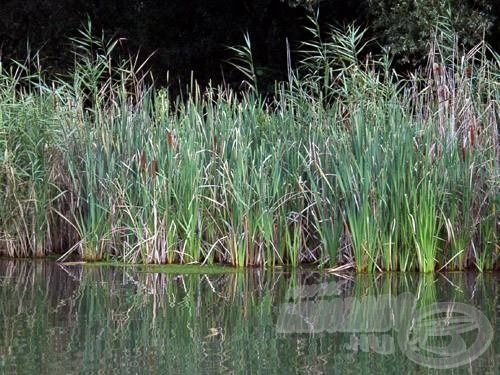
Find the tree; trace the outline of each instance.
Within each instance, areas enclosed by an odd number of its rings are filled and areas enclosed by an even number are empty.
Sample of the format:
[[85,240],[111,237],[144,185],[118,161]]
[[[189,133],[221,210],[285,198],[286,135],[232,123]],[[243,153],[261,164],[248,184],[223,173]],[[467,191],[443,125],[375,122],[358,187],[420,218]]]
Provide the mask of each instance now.
[[443,22],[451,26],[458,36],[461,43],[467,46],[472,46],[481,40],[485,35],[490,36],[493,29],[495,19],[493,2],[486,0],[365,0],[366,6],[366,16],[369,23],[373,28],[373,33],[385,48],[389,48],[397,57],[400,63],[413,66],[426,56],[428,43],[438,23]]

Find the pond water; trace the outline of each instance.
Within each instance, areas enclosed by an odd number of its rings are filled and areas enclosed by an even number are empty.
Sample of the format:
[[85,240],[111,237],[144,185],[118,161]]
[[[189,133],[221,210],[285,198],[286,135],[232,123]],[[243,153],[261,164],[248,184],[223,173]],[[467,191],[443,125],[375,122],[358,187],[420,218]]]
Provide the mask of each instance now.
[[499,373],[499,341],[496,323],[499,317],[498,274],[453,273],[429,275],[408,274],[358,275],[336,275],[308,270],[292,271],[248,271],[224,273],[176,271],[158,273],[151,269],[129,267],[62,265],[46,261],[2,261],[0,265],[0,373],[70,374],[75,373],[176,373],[315,373],[439,373],[443,367],[448,373]]

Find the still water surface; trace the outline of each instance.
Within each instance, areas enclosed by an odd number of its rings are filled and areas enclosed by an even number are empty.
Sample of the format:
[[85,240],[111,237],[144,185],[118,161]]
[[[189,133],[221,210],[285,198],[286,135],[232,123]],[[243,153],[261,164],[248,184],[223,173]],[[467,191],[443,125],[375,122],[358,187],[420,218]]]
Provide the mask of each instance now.
[[[490,322],[493,336],[482,355],[469,364],[444,371],[448,373],[499,374],[499,341],[496,323],[499,317],[498,274],[453,273],[441,275],[335,275],[307,270],[292,272],[251,271],[224,273],[185,272],[181,273],[158,273],[130,267],[63,265],[45,261],[0,261],[0,373],[78,374],[115,373],[142,374],[189,373],[263,373],[267,374],[314,373],[399,374],[444,372],[422,366],[409,359],[399,346],[396,332],[392,330],[371,335],[393,340],[394,350],[383,353],[377,346],[355,345],[368,335],[362,332],[281,333],[297,326],[293,310],[283,310],[285,303],[305,302],[315,304],[319,298],[330,301],[335,298],[345,301],[353,297],[359,300],[367,296],[400,295],[406,291],[414,295],[417,309],[440,301],[464,303],[480,310]],[[320,319],[348,319],[353,312],[346,308],[341,311],[316,313],[314,322],[308,321],[298,328],[321,323]],[[361,316],[369,320],[383,319],[382,314],[389,313],[391,318],[397,306],[391,306],[387,312],[365,306]],[[469,348],[478,334],[470,330],[462,335]],[[314,285],[330,286],[321,293]]]

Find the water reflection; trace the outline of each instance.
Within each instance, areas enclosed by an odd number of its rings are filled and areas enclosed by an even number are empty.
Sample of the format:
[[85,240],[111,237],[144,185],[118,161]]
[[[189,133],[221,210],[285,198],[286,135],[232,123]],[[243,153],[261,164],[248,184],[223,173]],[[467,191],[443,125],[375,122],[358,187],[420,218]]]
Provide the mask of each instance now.
[[[349,332],[279,333],[276,328],[284,304],[302,299],[315,303],[327,294],[318,293],[317,285],[335,285],[335,290],[326,299],[361,299],[366,296],[400,295],[408,291],[415,297],[416,309],[439,301],[455,301],[476,307],[485,315],[495,331],[498,312],[498,274],[453,273],[442,275],[334,275],[312,271],[276,272],[253,271],[225,274],[176,274],[147,272],[127,267],[64,266],[43,261],[0,261],[0,373],[27,372],[54,373],[208,373],[231,372],[272,373],[342,373],[377,372],[392,373],[430,371],[413,362],[401,351],[396,340],[394,350],[381,354],[379,350],[390,348],[389,339],[396,336],[392,331],[378,337]],[[470,364],[449,372],[496,372],[499,343],[496,335],[484,354]],[[345,319],[376,323],[381,310],[345,309],[338,313]],[[294,291],[311,292],[307,297],[294,295]],[[391,307],[386,311],[393,315],[398,306]],[[473,339],[465,337],[465,343],[470,346]],[[333,313],[327,309],[320,317]]]

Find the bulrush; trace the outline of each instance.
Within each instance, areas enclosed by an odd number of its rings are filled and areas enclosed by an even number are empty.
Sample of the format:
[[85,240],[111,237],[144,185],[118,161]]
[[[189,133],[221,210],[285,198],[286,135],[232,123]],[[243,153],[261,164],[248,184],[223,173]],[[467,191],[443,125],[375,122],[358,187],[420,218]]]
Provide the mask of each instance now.
[[173,149],[174,145],[173,147],[173,137],[171,132],[169,130],[167,133],[167,141],[169,148]]
[[154,158],[151,162],[150,172],[152,177],[155,178],[158,171],[157,166],[157,160],[155,159]]
[[140,154],[139,163],[140,171],[145,171],[146,169],[146,158],[145,151],[142,151]]
[[471,147],[474,147],[475,143],[475,127],[476,126],[472,125],[469,128],[468,135],[469,141],[469,145],[470,143]]
[[[471,267],[484,271],[498,266],[497,196],[499,148],[495,100],[498,96],[497,65],[479,47],[470,52],[434,48],[428,68],[404,79],[393,72],[388,56],[371,56],[368,65],[358,58],[364,34],[352,27],[345,34],[337,29],[313,39],[304,46],[308,58],[299,63],[289,82],[275,84],[276,91],[263,100],[255,89],[237,94],[229,88],[210,88],[210,95],[199,96],[200,88],[193,82],[192,93],[168,105],[157,105],[161,95],[139,78],[127,62],[113,67],[111,57],[93,60],[94,50],[107,51],[108,42],[93,50],[96,39],[90,37],[79,46],[74,71],[66,76],[87,82],[58,82],[44,88],[42,79],[25,91],[5,69],[0,74],[0,255],[31,256],[51,252],[52,237],[71,226],[76,232],[65,240],[65,257],[77,252],[85,260],[114,258],[126,263],[198,262],[270,267],[310,263],[331,268],[353,266],[359,271],[419,271]],[[78,104],[91,88],[95,95],[91,110]],[[444,230],[454,234],[443,244]],[[457,78],[473,74],[474,80]]]
[[178,141],[176,142],[173,135],[171,131],[168,131],[167,134],[167,142],[169,149],[170,149],[176,153],[180,152],[179,151],[179,143]]

